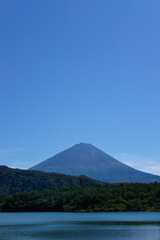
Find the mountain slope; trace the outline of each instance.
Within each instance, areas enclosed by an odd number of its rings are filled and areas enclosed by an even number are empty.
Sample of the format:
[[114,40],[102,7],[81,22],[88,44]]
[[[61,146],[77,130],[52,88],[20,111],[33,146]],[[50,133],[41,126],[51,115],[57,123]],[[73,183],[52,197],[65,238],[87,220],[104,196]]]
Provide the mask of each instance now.
[[62,174],[54,173],[48,173],[37,171],[25,170],[15,169],[9,168],[5,166],[0,166],[0,194],[10,194],[16,192],[24,192],[28,191],[44,189],[51,188],[64,188],[74,186],[79,186],[83,187],[90,186],[95,186],[99,185],[103,186],[105,184],[90,178],[86,176],[79,176],[81,177],[74,176],[70,176]]
[[112,157],[90,144],[80,143],[46,160],[31,168],[31,170],[39,170],[47,172],[54,172],[73,175],[86,175],[92,178],[102,181],[114,183],[121,182],[142,182],[147,183],[156,181],[160,183],[160,176],[155,176],[157,175],[150,174],[137,170],[126,165]]

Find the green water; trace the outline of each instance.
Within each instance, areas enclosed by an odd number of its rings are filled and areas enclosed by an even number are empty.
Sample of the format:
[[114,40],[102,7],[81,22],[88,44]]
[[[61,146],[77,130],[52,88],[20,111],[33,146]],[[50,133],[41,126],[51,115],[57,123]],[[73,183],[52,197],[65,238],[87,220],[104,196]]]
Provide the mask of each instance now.
[[160,240],[160,213],[156,212],[124,212],[102,213],[50,213],[0,213],[0,240],[52,240],[50,239],[58,240],[62,240],[66,239],[73,240],[132,240]]

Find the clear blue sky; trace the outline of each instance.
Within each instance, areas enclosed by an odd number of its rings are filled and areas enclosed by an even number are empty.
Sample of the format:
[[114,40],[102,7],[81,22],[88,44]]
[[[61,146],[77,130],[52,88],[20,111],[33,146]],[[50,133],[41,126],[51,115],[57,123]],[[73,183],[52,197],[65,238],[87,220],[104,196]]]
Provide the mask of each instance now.
[[28,168],[77,143],[82,142],[91,143],[104,151],[137,168],[155,173],[160,174],[160,29],[160,1],[118,0],[34,0],[0,0],[0,164],[21,168]]

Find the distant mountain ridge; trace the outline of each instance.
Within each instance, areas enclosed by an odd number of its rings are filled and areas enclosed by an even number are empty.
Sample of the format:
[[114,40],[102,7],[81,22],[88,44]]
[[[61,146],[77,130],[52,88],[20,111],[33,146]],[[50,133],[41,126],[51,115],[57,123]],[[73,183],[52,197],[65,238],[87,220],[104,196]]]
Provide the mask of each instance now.
[[54,173],[47,173],[39,171],[23,170],[18,169],[14,169],[4,166],[0,166],[0,194],[11,194],[17,192],[27,192],[35,190],[39,190],[51,188],[66,188],[74,186],[84,187],[99,186],[103,186],[106,184],[101,182],[90,178],[86,176],[71,176],[62,174]]
[[115,183],[124,182],[140,182],[145,183],[156,182],[154,181],[160,182],[160,176],[155,175],[143,172],[130,167],[114,158],[97,148],[90,144],[82,143],[75,145],[72,147],[59,153],[48,159],[30,168],[30,170],[37,170],[47,172],[53,172],[79,176],[80,175],[85,175],[92,178],[105,182]]

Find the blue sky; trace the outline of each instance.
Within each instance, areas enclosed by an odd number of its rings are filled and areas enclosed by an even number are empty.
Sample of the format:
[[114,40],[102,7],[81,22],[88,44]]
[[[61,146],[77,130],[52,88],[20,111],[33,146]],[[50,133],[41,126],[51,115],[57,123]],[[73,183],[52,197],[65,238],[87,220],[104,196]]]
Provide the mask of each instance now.
[[91,143],[111,155],[133,167],[160,175],[160,58],[160,16],[159,12],[160,6],[160,1],[118,0],[66,0],[29,0],[25,1],[19,0],[1,0],[0,5],[0,126],[0,164],[26,169],[79,142]]

